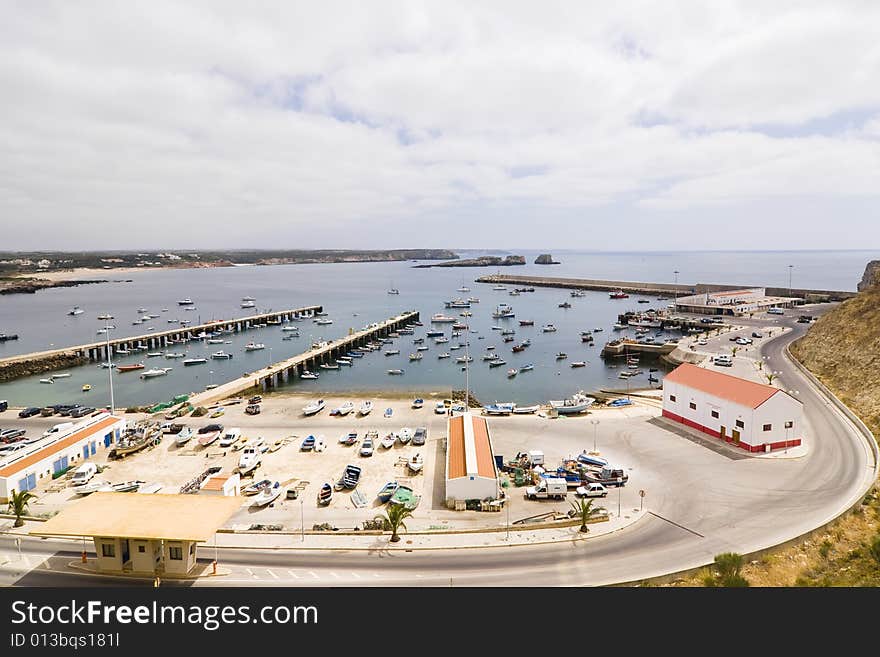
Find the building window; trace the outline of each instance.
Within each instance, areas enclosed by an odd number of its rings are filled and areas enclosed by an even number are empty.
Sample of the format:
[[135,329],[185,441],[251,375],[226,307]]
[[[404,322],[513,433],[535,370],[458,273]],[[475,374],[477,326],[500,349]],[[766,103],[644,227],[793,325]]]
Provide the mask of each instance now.
[[675,402],[676,400],[676,396],[674,395],[670,395],[669,398],[671,402]]
[[766,432],[771,431],[772,429],[772,424],[764,424],[763,427],[763,431]]
[[735,424],[737,428],[742,429],[744,429],[744,422],[741,420],[736,420]]
[[102,543],[102,557],[113,558],[115,557],[115,545],[112,543]]
[[711,417],[717,419],[719,418],[719,412],[715,410],[712,410],[711,413]]
[[792,429],[793,427],[793,421],[786,421],[784,425],[784,428],[787,429]]
[[182,560],[183,558],[182,551],[182,547],[169,547],[169,558],[172,560]]
[[143,545],[138,545],[138,552],[141,553],[145,553],[145,546]]
[[689,406],[691,410],[696,410],[697,408],[697,407],[696,403],[692,402],[690,402]]

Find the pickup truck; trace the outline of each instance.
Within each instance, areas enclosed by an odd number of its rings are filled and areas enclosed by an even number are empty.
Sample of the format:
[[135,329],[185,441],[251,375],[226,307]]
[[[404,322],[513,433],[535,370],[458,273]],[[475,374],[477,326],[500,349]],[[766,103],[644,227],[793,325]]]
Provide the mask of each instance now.
[[528,487],[525,494],[527,498],[531,500],[552,498],[560,500],[566,498],[568,487],[567,483],[564,479],[556,477],[543,478],[536,486]]

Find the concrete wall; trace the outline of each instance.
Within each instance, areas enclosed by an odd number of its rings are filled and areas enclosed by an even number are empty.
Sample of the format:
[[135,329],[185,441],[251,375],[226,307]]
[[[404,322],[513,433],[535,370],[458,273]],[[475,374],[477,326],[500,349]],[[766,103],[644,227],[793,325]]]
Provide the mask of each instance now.
[[454,501],[457,500],[480,499],[480,500],[490,498],[495,500],[498,496],[498,480],[477,476],[471,476],[469,477],[460,477],[446,481],[446,499],[448,508],[454,507]]
[[[164,573],[182,575],[186,574],[194,567],[196,562],[195,555],[195,543],[190,541],[165,541],[163,548]],[[178,548],[183,559],[174,559],[170,556]]]
[[136,572],[155,573],[162,557],[161,541],[130,539],[130,553],[131,571]]
[[[94,537],[94,541],[97,558],[96,559],[97,569],[102,572],[122,572],[123,568],[123,559],[122,539],[114,537]],[[105,547],[113,553],[105,556]]]

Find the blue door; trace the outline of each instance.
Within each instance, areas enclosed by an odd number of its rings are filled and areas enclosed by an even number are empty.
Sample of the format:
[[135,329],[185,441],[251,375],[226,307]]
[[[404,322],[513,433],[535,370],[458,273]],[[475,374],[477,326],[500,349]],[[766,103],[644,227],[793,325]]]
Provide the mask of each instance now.
[[86,445],[83,448],[83,458],[88,460],[89,456],[89,447],[90,446]]
[[53,472],[57,473],[67,468],[68,466],[68,457],[64,457],[52,463]]
[[91,444],[91,455],[94,455],[96,452],[96,441],[92,441]]
[[22,492],[32,490],[36,487],[36,478],[35,474],[30,474],[18,481],[18,486],[19,492]]
[[111,444],[112,440],[112,433],[109,433],[105,435],[104,440],[104,446],[107,447]]

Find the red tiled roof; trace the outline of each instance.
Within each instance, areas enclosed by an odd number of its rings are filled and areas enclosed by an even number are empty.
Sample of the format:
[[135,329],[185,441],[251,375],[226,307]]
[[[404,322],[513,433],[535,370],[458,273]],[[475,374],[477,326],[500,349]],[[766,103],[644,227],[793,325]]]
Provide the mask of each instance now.
[[685,363],[666,376],[665,380],[695,389],[749,408],[757,408],[775,394],[781,392],[778,388],[750,381],[712,370]]
[[[487,420],[470,414],[451,417],[448,424],[448,438],[447,442],[448,460],[447,479],[453,479],[465,477],[469,474],[475,474],[482,477],[491,478],[496,477],[494,460],[490,443]],[[465,435],[464,425],[465,421],[471,421],[473,426],[474,446],[476,457],[476,472],[469,473],[466,454]]]

